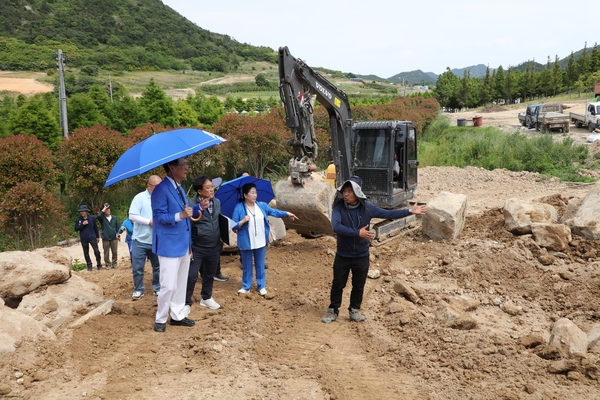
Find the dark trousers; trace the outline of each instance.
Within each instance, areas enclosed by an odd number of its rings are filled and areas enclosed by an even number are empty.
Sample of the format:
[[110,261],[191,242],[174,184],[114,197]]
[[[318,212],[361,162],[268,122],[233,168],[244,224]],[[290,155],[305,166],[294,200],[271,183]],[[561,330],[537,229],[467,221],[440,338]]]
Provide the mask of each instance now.
[[352,288],[350,298],[350,304],[349,309],[360,309],[369,266],[369,256],[353,258],[342,257],[336,254],[333,266],[333,278],[330,296],[330,303],[329,308],[333,308],[337,314],[341,305],[343,292],[347,282],[350,272],[352,272]]
[[88,269],[92,267],[92,262],[89,253],[89,247],[91,244],[97,263],[97,267],[101,267],[101,257],[98,245],[97,240],[92,240],[94,241],[90,242],[81,241],[84,256]]
[[220,256],[222,248],[222,242],[216,246],[211,248],[203,247],[196,245],[192,242],[192,250],[193,258],[190,263],[187,284],[185,305],[193,305],[192,297],[194,292],[200,269],[202,266],[202,281],[201,298],[206,300],[212,297],[212,293],[214,282],[214,276],[216,275],[220,260]]

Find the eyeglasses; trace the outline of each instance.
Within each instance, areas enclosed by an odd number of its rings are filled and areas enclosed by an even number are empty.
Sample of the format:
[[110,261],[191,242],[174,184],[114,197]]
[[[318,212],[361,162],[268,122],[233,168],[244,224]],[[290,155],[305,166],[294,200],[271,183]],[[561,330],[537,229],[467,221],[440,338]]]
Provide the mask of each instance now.
[[203,190],[213,190],[215,189],[214,186],[206,186],[208,187],[203,187]]

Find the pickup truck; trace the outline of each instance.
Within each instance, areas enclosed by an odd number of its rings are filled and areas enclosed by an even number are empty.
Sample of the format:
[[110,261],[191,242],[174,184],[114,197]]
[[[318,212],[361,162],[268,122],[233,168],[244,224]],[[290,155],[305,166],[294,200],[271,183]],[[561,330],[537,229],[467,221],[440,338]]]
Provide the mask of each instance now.
[[538,130],[544,132],[554,130],[559,130],[566,133],[569,133],[570,120],[568,115],[562,113],[563,109],[561,103],[538,103],[534,104],[528,105],[525,112],[519,113],[518,117],[521,124],[531,129],[535,127]]
[[575,113],[571,112],[569,115],[572,122],[579,128],[586,125],[588,129],[591,133],[600,127],[600,102],[590,102],[586,104],[586,110],[585,115]]
[[538,117],[537,124],[537,129],[543,133],[550,132],[548,131],[558,130],[563,133],[569,133],[570,122],[570,118],[568,115],[558,112],[545,112]]
[[518,114],[518,118],[522,126],[527,126],[525,127],[531,128],[535,127],[535,117],[537,114],[537,110],[541,104],[537,103],[538,104],[534,104],[528,105],[525,112],[521,112]]

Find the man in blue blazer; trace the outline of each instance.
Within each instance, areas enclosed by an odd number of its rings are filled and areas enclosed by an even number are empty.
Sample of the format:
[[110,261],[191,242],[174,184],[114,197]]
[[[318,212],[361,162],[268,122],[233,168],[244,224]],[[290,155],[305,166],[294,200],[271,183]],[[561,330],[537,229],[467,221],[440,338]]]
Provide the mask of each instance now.
[[154,328],[155,332],[164,332],[170,309],[171,325],[191,327],[195,325],[195,321],[188,319],[184,312],[186,291],[191,252],[191,224],[192,208],[187,205],[187,200],[180,183],[187,176],[188,166],[185,158],[180,158],[163,165],[167,175],[160,184],[156,186],[151,196],[153,219],[152,251],[158,255],[160,266],[160,289],[157,299],[158,304]]

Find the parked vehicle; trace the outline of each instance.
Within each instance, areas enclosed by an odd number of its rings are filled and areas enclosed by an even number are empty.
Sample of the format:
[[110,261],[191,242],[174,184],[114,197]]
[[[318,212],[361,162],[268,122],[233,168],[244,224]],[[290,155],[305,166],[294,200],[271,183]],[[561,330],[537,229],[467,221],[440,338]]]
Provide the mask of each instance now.
[[538,103],[534,104],[528,105],[525,112],[519,113],[518,118],[522,125],[527,127],[530,129],[534,128],[542,132],[557,130],[567,133],[569,132],[570,120],[568,115],[562,113],[563,111],[562,104],[558,103]]
[[585,115],[570,112],[569,116],[571,121],[575,126],[579,128],[583,126],[587,126],[589,131],[592,132],[599,128],[600,128],[600,102],[590,102],[586,104],[586,108]]
[[537,114],[537,110],[541,104],[537,103],[538,104],[534,104],[528,105],[525,112],[521,112],[518,114],[518,118],[522,126],[527,126],[525,127],[531,128],[535,127],[535,117]]
[[537,129],[543,133],[557,130],[563,133],[569,133],[570,119],[568,115],[556,112],[547,112],[538,117]]

